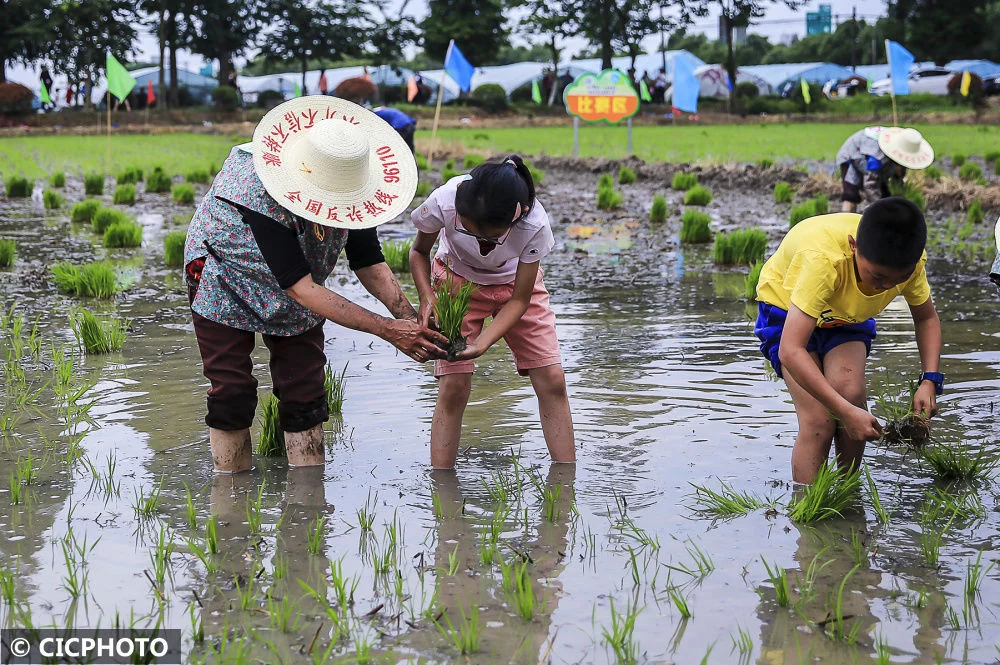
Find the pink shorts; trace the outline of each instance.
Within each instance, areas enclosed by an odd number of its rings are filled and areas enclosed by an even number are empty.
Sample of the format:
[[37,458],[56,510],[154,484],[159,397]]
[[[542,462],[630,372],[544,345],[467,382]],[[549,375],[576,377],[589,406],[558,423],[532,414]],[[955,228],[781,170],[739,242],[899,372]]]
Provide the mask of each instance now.
[[[561,359],[555,325],[555,316],[550,306],[549,295],[543,283],[542,272],[540,267],[526,313],[503,337],[511,351],[519,374],[526,375],[529,370],[561,363]],[[485,317],[494,317],[513,295],[513,283],[497,285],[477,285],[472,295],[469,310],[463,321],[462,332],[470,343],[482,332]],[[455,361],[436,360],[434,371],[436,377],[448,374],[473,373],[475,368],[474,360]],[[447,268],[440,261],[434,260],[432,268],[433,282],[446,278]],[[458,286],[466,281],[461,276],[451,273]]]

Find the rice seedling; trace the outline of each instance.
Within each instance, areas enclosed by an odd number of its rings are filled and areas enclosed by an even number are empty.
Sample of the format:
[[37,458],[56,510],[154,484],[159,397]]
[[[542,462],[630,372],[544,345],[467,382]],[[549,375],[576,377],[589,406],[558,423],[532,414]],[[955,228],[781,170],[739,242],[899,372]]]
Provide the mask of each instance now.
[[696,174],[680,173],[676,173],[673,177],[671,185],[672,189],[686,191],[697,185],[698,179]]
[[909,200],[919,207],[921,211],[926,211],[926,200],[924,195],[918,184],[915,181],[909,180],[901,182],[897,179],[891,179],[889,183],[890,194],[894,196],[901,196]]
[[727,233],[720,233],[715,236],[715,243],[713,249],[713,259],[716,264],[736,265],[734,264],[750,265],[763,259],[767,246],[767,235],[761,229],[743,229]]
[[764,157],[758,160],[757,165],[762,169],[769,169],[773,167],[774,163],[772,159]]
[[47,188],[43,193],[43,204],[45,209],[48,210],[58,209],[62,207],[64,200],[62,196],[57,192]]
[[616,611],[613,597],[609,597],[611,621],[610,627],[602,627],[602,643],[611,648],[615,656],[616,662],[622,665],[635,665],[638,661],[640,651],[639,646],[634,637],[635,623],[641,608],[637,608],[634,603],[627,603],[624,612],[620,613]]
[[788,504],[789,517],[795,522],[808,523],[836,516],[841,518],[843,511],[853,503],[862,476],[860,470],[838,470],[827,461],[821,467],[814,482],[801,488],[798,494]]
[[799,222],[817,215],[815,200],[810,199],[792,208],[789,219],[789,228],[793,227]]
[[943,176],[943,171],[938,167],[934,165],[929,165],[924,171],[924,177],[929,180],[934,181],[940,181]]
[[759,282],[760,274],[764,265],[764,260],[758,260],[752,264],[744,282],[744,295],[747,300],[752,302],[757,300],[757,287]]
[[431,193],[432,189],[432,185],[427,181],[423,180],[419,180],[416,187],[415,193],[415,197],[420,198],[425,198]]
[[1000,150],[992,150],[984,153],[983,157],[984,163],[993,163],[1000,159]]
[[153,549],[149,554],[151,566],[153,573],[153,578],[158,589],[162,590],[167,577],[171,570],[170,559],[174,550],[174,542],[172,533],[168,536],[166,528],[161,526],[158,532],[157,539]]
[[101,321],[93,314],[87,310],[81,309],[71,316],[71,327],[77,339],[78,344],[88,353],[95,354],[101,354],[121,350],[125,341],[127,332],[131,323],[130,319],[122,319],[115,317],[105,321]]
[[243,584],[241,584],[241,575],[234,576],[234,585],[241,610],[246,611],[253,609],[255,602],[255,596],[254,581],[252,577],[246,578]]
[[541,608],[541,599],[536,596],[527,570],[528,562],[524,561],[518,564],[514,564],[515,569],[513,573],[512,586],[509,593],[514,606],[523,620],[531,621]]
[[890,524],[890,515],[883,505],[876,485],[867,464],[864,464],[862,468],[865,476],[870,498],[878,520],[884,525]]
[[486,625],[480,623],[478,607],[473,603],[468,614],[460,604],[458,608],[461,616],[461,621],[457,629],[453,624],[446,610],[441,612],[441,618],[445,621],[446,627],[441,624],[439,620],[434,623],[443,636],[462,654],[475,653],[479,651],[481,635]]
[[119,205],[134,205],[136,198],[136,187],[132,184],[124,184],[116,186],[113,196],[113,203]]
[[441,332],[449,341],[448,360],[453,361],[457,359],[457,355],[466,348],[467,342],[461,331],[464,317],[468,310],[474,287],[474,283],[464,280],[461,285],[456,285],[453,274],[449,271],[446,279],[438,281],[435,285],[436,302],[435,306],[436,320]]
[[123,223],[117,223],[113,224],[105,230],[103,240],[104,246],[110,248],[132,248],[141,246],[143,231],[141,226],[132,221],[128,221]]
[[197,525],[197,513],[190,488],[185,482],[185,511],[188,525],[190,529],[195,529]]
[[612,175],[607,173],[603,173],[599,178],[598,183],[598,190],[603,189],[612,189],[614,186],[614,181]]
[[711,217],[706,213],[690,209],[685,211],[682,217],[682,224],[680,232],[680,238],[682,243],[706,243],[712,240],[712,233],[710,227]]
[[466,170],[470,170],[475,167],[484,162],[485,158],[480,155],[472,154],[465,154],[463,160],[463,165]]
[[285,579],[288,575],[290,563],[288,557],[285,555],[276,555],[272,562],[272,577],[276,580],[281,579]]
[[966,220],[971,225],[981,224],[984,218],[984,214],[979,197],[977,195],[969,206],[966,213]]
[[71,210],[70,218],[73,223],[91,223],[94,216],[97,211],[101,206],[100,201],[96,199],[86,199],[86,200],[76,203]]
[[732,646],[730,653],[738,651],[740,655],[740,660],[742,664],[748,662],[753,650],[753,639],[749,632],[738,625],[736,634],[731,634]]
[[689,483],[694,489],[694,500],[698,505],[695,511],[717,517],[729,517],[746,515],[757,510],[774,508],[776,499],[764,498],[749,492],[742,492],[735,490],[724,482],[720,482],[722,490],[716,491],[693,483]]
[[649,216],[650,223],[657,224],[663,223],[666,219],[668,215],[668,209],[666,200],[664,196],[657,194],[654,197]]
[[105,183],[105,178],[103,174],[91,173],[84,176],[84,186],[85,194],[89,196],[99,196],[103,194]]
[[63,552],[66,571],[62,585],[73,598],[78,598],[86,593],[87,584],[89,575],[83,568],[85,563],[78,559],[78,551],[74,548],[72,531],[69,536],[61,541],[61,545]]
[[91,222],[92,230],[98,234],[103,234],[110,227],[115,224],[121,224],[129,222],[129,217],[123,212],[119,210],[110,208],[99,208],[94,214]]
[[382,243],[382,252],[388,266],[395,272],[409,272],[409,253],[413,243],[413,238],[406,239],[388,240]]
[[144,173],[142,168],[135,166],[130,166],[116,175],[116,183],[120,185],[127,184],[134,184],[142,181],[143,179]]
[[958,173],[960,180],[968,182],[975,181],[982,177],[982,169],[976,162],[965,162],[960,168]]
[[865,535],[863,531],[852,527],[850,543],[851,549],[855,563],[860,566],[865,564],[867,560],[867,545],[865,539]]
[[278,410],[279,400],[272,392],[263,401],[259,419],[260,429],[257,450],[258,455],[268,457],[280,457],[286,455],[284,431],[281,429]]
[[700,185],[695,185],[687,190],[683,201],[685,205],[698,206],[706,206],[712,199],[712,194],[708,189]]
[[22,503],[24,498],[24,494],[21,485],[16,476],[14,471],[11,471],[9,477],[9,486],[10,488],[9,492],[11,505],[18,505]]
[[218,569],[218,562],[209,550],[209,546],[206,540],[204,546],[191,539],[186,539],[188,550],[195,555],[205,568],[206,572],[210,575],[214,574]]
[[184,250],[186,239],[186,232],[178,230],[167,233],[164,237],[164,260],[166,265],[170,267],[181,267],[183,264]]
[[16,461],[16,470],[18,482],[26,486],[32,485],[37,479],[39,470],[35,465],[36,461],[29,450],[26,457],[18,457]]
[[279,602],[275,600],[270,590],[267,595],[267,612],[270,617],[270,627],[284,633],[290,633],[298,631],[302,624],[304,617],[301,615],[298,603],[290,600],[287,593]]
[[[790,590],[786,570],[776,563],[772,567],[767,560],[761,557],[761,561],[764,566],[775,592],[776,600],[779,606],[784,607],[790,606],[791,598]],[[757,595],[761,595],[759,591]]]
[[613,187],[599,187],[597,199],[597,207],[602,210],[612,210],[621,207],[623,198],[621,193],[617,192]]
[[633,168],[625,166],[621,166],[618,175],[618,182],[623,185],[628,184],[633,184],[636,180],[636,174]]
[[66,182],[66,178],[65,173],[59,171],[51,174],[49,180],[50,186],[57,188],[61,188],[65,187]]
[[956,153],[951,156],[950,163],[952,167],[959,167],[965,164],[967,159],[965,154],[960,153]]
[[459,172],[455,168],[455,162],[454,158],[450,158],[445,164],[442,170],[442,181],[446,182],[459,175]]
[[543,508],[543,514],[546,520],[554,524],[560,518],[560,506],[559,501],[562,488],[561,484],[552,486],[547,485],[542,488],[541,493]]
[[196,169],[187,173],[184,180],[189,183],[206,184],[209,182],[211,177],[206,169]]
[[12,239],[4,239],[0,239],[0,267],[9,267],[13,265],[16,253],[16,241]]
[[15,569],[8,568],[5,564],[0,567],[0,599],[9,607],[14,607],[16,598],[16,580],[20,575],[20,565]]
[[858,569],[861,565],[855,565],[844,577],[839,586],[835,601],[833,613],[833,621],[828,625],[832,626],[832,638],[838,640],[845,641],[853,645],[857,640],[857,634],[860,627],[860,622],[855,621],[849,630],[845,629],[845,620],[851,617],[845,617],[843,610],[843,595],[847,582],[850,578]]
[[343,560],[340,559],[336,561],[330,560],[331,585],[334,591],[334,597],[338,608],[346,615],[347,611],[354,603],[354,595],[359,584],[360,580],[356,577],[349,578],[345,577],[343,570]]
[[686,598],[680,588],[676,586],[669,586],[666,590],[669,598],[677,609],[682,619],[687,619],[691,618],[692,614]]
[[[262,511],[262,501],[264,486],[261,484],[256,495],[248,495],[246,498],[245,513],[249,530],[253,534],[258,534],[262,533],[263,518]],[[189,509],[189,521],[191,514],[192,505]],[[188,497],[190,500],[190,492],[188,492]]]
[[193,203],[195,196],[195,190],[193,186],[189,184],[177,184],[172,187],[170,191],[174,202],[178,204],[189,204]]
[[159,502],[160,494],[162,486],[162,481],[153,486],[148,496],[145,492],[145,490],[142,486],[134,490],[134,499],[132,503],[132,508],[136,518],[141,521],[150,519],[155,517]]
[[1000,459],[985,446],[976,446],[964,443],[956,443],[947,445],[929,445],[919,449],[919,453],[922,458],[932,469],[938,478],[947,481],[970,481],[984,478],[991,474],[997,466]]
[[882,631],[876,631],[874,639],[874,644],[876,657],[875,660],[876,665],[891,665],[891,651],[887,639]]
[[374,508],[377,504],[377,492],[373,503],[370,490],[369,489],[365,504],[356,511],[360,528],[363,533],[371,532],[376,516]]
[[461,564],[461,559],[458,553],[458,545],[455,548],[450,554],[449,552],[447,575],[450,577],[454,577],[459,571]]
[[153,169],[146,179],[145,188],[146,193],[164,193],[171,191],[172,181],[171,177],[166,174],[161,167],[158,166]]
[[420,170],[429,170],[430,166],[426,157],[419,153],[415,153],[414,156],[417,167]]
[[322,553],[322,548],[325,542],[324,535],[325,517],[319,514],[311,523],[307,541],[307,550],[310,554],[319,555]]
[[702,579],[706,577],[715,569],[715,565],[710,555],[697,546],[692,539],[688,538],[686,542],[685,549],[692,559],[692,565],[681,563],[676,565],[666,564],[661,564],[668,569],[686,574],[696,579]]
[[211,515],[206,523],[206,548],[209,554],[219,554],[218,534],[217,530],[218,526],[216,515]]
[[953,509],[947,521],[942,526],[939,519],[945,516],[946,507],[932,502],[924,504],[918,518],[921,528],[919,542],[921,551],[928,566],[935,569],[938,567],[941,546],[944,536],[956,518],[958,509]]
[[950,512],[955,512],[957,519],[969,520],[982,519],[986,517],[986,512],[978,493],[974,488],[960,494],[954,494],[949,491],[951,487],[945,489],[931,488],[925,495],[925,500],[934,505],[932,509],[938,511],[941,515]]
[[829,213],[829,201],[826,195],[820,194],[813,199],[815,211],[817,215],[824,215]]
[[26,198],[31,196],[33,187],[33,183],[28,180],[28,178],[20,176],[11,176],[5,180],[5,189],[7,198]]
[[967,614],[979,596],[983,581],[986,576],[996,566],[996,561],[991,562],[986,568],[982,567],[982,557],[983,551],[979,550],[975,562],[967,562],[967,569],[964,584],[964,602]]
[[775,183],[773,193],[774,201],[780,203],[789,203],[794,199],[795,190],[789,183],[782,181]]
[[529,173],[532,179],[533,183],[537,186],[541,185],[544,180],[546,172],[544,170],[533,167],[531,164],[526,162],[526,166],[528,167]]

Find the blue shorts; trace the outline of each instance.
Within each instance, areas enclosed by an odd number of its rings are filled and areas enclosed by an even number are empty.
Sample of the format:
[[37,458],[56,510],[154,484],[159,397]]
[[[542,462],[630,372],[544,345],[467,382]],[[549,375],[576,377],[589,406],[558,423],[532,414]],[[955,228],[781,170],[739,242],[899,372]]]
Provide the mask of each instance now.
[[[861,323],[844,325],[831,328],[816,328],[807,343],[806,350],[810,352],[816,352],[821,358],[835,347],[848,342],[861,341],[866,345],[866,358],[870,354],[872,342],[876,336],[876,320],[872,318]],[[761,340],[760,349],[765,358],[769,360],[778,376],[782,377],[779,349],[781,335],[788,311],[767,303],[759,302],[759,314],[754,327],[754,333]]]

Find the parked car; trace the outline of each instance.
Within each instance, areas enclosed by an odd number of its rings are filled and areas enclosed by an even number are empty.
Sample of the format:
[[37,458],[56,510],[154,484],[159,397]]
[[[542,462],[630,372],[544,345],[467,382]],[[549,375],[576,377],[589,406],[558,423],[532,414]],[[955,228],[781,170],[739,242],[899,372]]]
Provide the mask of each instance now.
[[984,95],[1000,95],[1000,72],[983,78],[984,90]]
[[[943,68],[926,68],[909,73],[909,89],[911,94],[929,94],[944,95],[948,94],[948,82],[955,73]],[[887,78],[875,82],[871,89],[871,93],[877,95],[885,95],[891,92],[891,79]]]

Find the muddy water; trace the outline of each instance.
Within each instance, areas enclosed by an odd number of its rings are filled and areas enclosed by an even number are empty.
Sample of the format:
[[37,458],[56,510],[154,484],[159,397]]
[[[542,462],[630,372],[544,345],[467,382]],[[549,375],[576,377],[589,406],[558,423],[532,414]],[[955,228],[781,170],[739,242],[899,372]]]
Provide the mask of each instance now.
[[[708,249],[677,246],[679,194],[668,193],[673,216],[660,228],[641,221],[661,183],[642,182],[626,189],[626,208],[609,216],[589,209],[596,174],[550,170],[543,198],[557,222],[558,249],[544,265],[556,312],[577,431],[580,461],[575,468],[549,465],[530,385],[517,376],[506,349],[494,349],[479,363],[457,473],[429,473],[427,444],[436,386],[429,369],[400,356],[380,340],[328,325],[327,354],[335,368],[349,362],[344,414],[328,425],[328,462],[324,470],[289,470],[280,461],[258,459],[252,475],[213,478],[202,417],[205,387],[178,271],[162,265],[162,236],[187,210],[150,194],[143,203],[143,250],[104,252],[87,229],[27,203],[3,203],[0,236],[18,238],[18,263],[0,274],[5,305],[39,323],[44,341],[39,358],[23,352],[28,390],[41,389],[22,406],[7,375],[3,410],[20,414],[0,453],[0,545],[4,570],[14,580],[15,605],[0,604],[2,624],[95,627],[121,622],[182,628],[188,661],[239,662],[381,661],[452,662],[461,659],[456,645],[435,626],[475,621],[484,630],[470,663],[630,662],[607,645],[613,624],[636,610],[632,640],[635,663],[738,663],[875,662],[877,640],[896,662],[991,662],[997,658],[999,571],[989,570],[976,597],[963,602],[967,567],[981,550],[984,568],[993,563],[1000,527],[993,481],[975,483],[986,516],[954,521],[944,535],[938,567],[928,567],[920,548],[918,515],[929,489],[942,486],[911,452],[874,446],[868,458],[891,522],[880,526],[866,490],[844,517],[805,527],[787,520],[789,461],[796,425],[787,392],[768,375],[751,333],[753,308],[741,299],[742,271],[714,271]],[[934,430],[938,441],[996,447],[1000,412],[998,299],[971,277],[977,268],[935,261],[931,275],[946,337],[943,364],[949,383]],[[81,301],[58,294],[42,273],[55,260],[81,261],[107,256],[127,267],[135,284],[112,303],[85,303],[133,319],[132,330],[122,353],[87,357],[74,350],[66,315]],[[716,230],[754,222],[779,239],[788,212],[757,192],[718,191],[709,209]],[[778,511],[725,520],[704,519],[693,510],[691,482],[718,489],[720,482],[778,500]],[[907,311],[897,302],[883,316],[870,366],[909,376],[918,369]],[[66,412],[50,387],[53,345],[66,345],[77,360],[76,384],[93,383],[88,418]],[[500,562],[528,562],[524,569],[534,597],[530,619],[523,618],[503,581]],[[15,506],[7,479],[31,452],[38,475]],[[161,533],[174,544],[165,581],[157,585],[151,554]],[[763,562],[788,574],[793,607],[780,606]],[[344,269],[329,284],[354,300],[379,309]],[[217,525],[219,552],[201,561],[211,515]],[[132,506],[159,488],[159,500],[149,516],[138,515]],[[846,639],[833,639],[838,596]],[[268,387],[265,353],[255,356],[263,390]],[[865,543],[857,568],[851,531]],[[669,591],[688,604],[691,617],[683,618]],[[77,440],[83,455],[74,462],[67,453]],[[736,648],[742,630],[750,650]],[[384,232],[406,234],[401,223]]]

